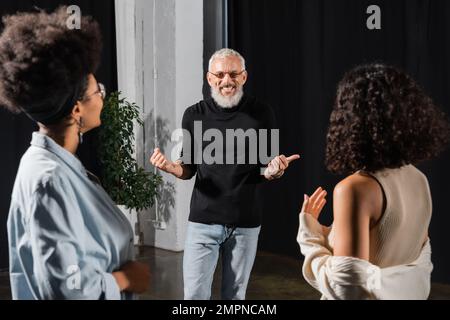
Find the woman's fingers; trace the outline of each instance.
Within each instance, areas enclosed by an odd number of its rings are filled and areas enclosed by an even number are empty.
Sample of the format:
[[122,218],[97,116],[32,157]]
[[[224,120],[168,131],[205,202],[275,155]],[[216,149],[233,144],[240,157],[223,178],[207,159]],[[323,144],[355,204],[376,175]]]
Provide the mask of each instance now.
[[314,208],[318,208],[322,200],[324,200],[325,197],[327,193],[324,189],[323,191],[320,192],[314,200],[313,204],[312,204]]
[[323,208],[324,207],[326,203],[326,199],[322,199],[317,209],[318,213],[320,213]]
[[313,203],[317,197],[323,190],[321,187],[318,187],[310,197],[311,204],[312,203]]
[[322,209],[326,203],[326,199],[325,198],[327,194],[326,190],[324,190],[320,187],[318,187],[312,195],[308,199],[307,195],[304,195],[304,201],[302,207],[302,212],[305,212],[313,215],[314,217],[318,218],[319,215]]
[[301,212],[308,212],[307,209],[308,211],[308,206],[309,198],[305,193],[304,195],[304,200],[302,206]]

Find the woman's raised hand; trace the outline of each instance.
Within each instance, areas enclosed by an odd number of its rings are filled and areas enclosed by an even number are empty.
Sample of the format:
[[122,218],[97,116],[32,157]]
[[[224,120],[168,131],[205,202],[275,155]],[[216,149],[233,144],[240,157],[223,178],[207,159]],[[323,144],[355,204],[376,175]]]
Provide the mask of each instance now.
[[304,197],[304,201],[302,207],[302,212],[311,214],[314,218],[318,219],[322,210],[326,203],[326,199],[325,198],[327,194],[326,190],[324,190],[320,187],[318,188],[317,188],[315,192],[309,197],[305,194]]

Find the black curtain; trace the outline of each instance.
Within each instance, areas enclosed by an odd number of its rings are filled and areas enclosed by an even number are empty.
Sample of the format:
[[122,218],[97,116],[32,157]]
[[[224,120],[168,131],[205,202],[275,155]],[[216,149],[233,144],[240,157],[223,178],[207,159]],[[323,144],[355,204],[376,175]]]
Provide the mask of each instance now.
[[[245,55],[249,76],[246,91],[269,103],[275,110],[280,130],[281,141],[280,150],[285,154],[300,153],[302,158],[293,165],[281,180],[265,185],[259,193],[258,205],[263,215],[263,226],[260,239],[260,249],[300,257],[299,249],[295,239],[298,226],[298,215],[304,193],[310,193],[319,185],[327,189],[330,195],[323,217],[323,223],[330,223],[332,215],[332,189],[342,177],[330,175],[324,167],[325,136],[337,83],[345,71],[360,63],[377,61],[396,65],[411,74],[446,112],[450,115],[450,0],[228,0],[229,10],[229,45]],[[450,203],[447,199],[450,194],[450,152],[446,151],[437,159],[418,166],[429,178],[433,200],[433,216],[430,231],[434,264],[433,281],[450,283],[450,256],[448,248],[448,230],[450,223]],[[374,4],[381,8],[382,29],[371,31],[366,26],[368,6]]]
[[[32,132],[37,130],[37,126],[24,115],[13,115],[0,107],[0,134],[2,141],[3,155],[0,159],[0,176],[2,180],[0,184],[0,269],[6,268],[8,264],[8,257],[6,225],[13,184],[21,157],[28,147],[31,139]],[[104,45],[101,64],[96,76],[98,81],[104,83],[108,91],[117,90],[116,44],[114,0],[108,0],[97,1],[91,0],[70,0],[66,1],[52,0],[22,0],[18,1],[0,1],[0,16],[12,14],[18,11],[32,11],[38,8],[51,11],[61,5],[79,5],[82,15],[91,15],[99,22],[102,32]],[[100,165],[98,161],[96,150],[98,128],[85,135],[84,144],[78,149],[78,155],[87,169],[98,175],[100,174]]]

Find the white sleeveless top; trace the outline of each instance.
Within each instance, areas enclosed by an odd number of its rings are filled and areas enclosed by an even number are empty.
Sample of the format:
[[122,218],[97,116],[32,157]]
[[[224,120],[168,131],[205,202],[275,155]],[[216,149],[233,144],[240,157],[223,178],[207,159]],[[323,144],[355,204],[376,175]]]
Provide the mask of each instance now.
[[[369,262],[382,268],[406,264],[412,262],[418,258],[425,242],[431,218],[432,210],[432,201],[428,181],[425,175],[412,165],[407,165],[396,169],[386,169],[373,173],[368,173],[376,179],[382,187],[385,197],[386,207],[380,219],[377,223],[370,231],[370,255]],[[329,235],[329,244],[333,247],[334,232],[333,228]]]

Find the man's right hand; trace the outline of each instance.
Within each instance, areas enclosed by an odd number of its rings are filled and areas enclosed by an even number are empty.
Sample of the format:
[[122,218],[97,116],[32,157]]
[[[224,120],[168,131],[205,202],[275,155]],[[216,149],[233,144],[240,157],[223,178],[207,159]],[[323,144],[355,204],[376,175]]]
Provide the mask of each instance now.
[[151,157],[150,158],[150,163],[157,168],[163,171],[173,174],[174,172],[174,163],[167,159],[164,154],[162,154],[159,148],[155,148],[153,153]]
[[159,148],[155,148],[153,153],[151,157],[150,158],[150,163],[157,168],[163,171],[173,175],[178,178],[183,179],[185,179],[185,175],[187,175],[190,179],[189,172],[186,173],[186,171],[179,162],[173,162],[167,159],[164,154],[162,154]]

